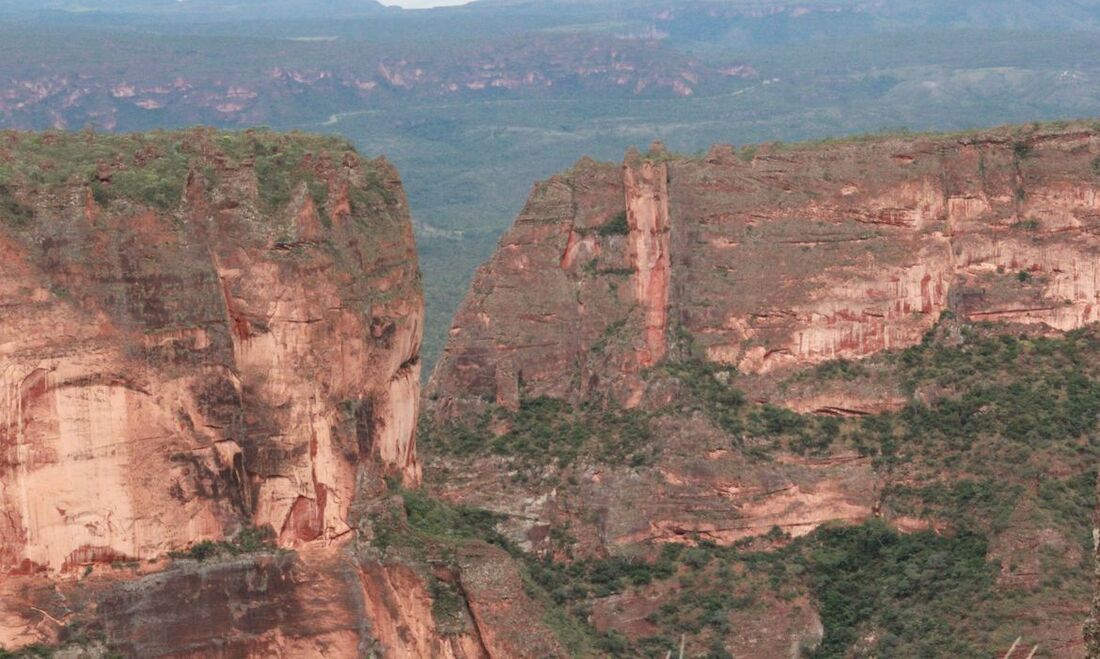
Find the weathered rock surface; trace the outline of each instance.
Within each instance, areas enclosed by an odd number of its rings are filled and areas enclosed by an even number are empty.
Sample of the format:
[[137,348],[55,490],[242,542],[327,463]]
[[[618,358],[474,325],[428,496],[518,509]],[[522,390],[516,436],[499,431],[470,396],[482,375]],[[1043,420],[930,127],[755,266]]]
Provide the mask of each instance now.
[[[805,535],[830,522],[856,524],[880,516],[899,531],[956,532],[926,507],[921,513],[891,505],[891,492],[952,487],[969,473],[954,474],[949,450],[938,467],[884,466],[852,446],[792,451],[745,430],[731,430],[689,400],[677,365],[703,363],[704,385],[738,387],[749,401],[834,419],[874,421],[879,415],[960,393],[908,388],[882,359],[857,378],[813,377],[815,366],[836,360],[858,360],[920,344],[933,331],[944,346],[961,343],[961,330],[990,322],[1013,336],[1057,335],[1098,321],[1100,134],[1092,123],[1056,127],[1011,127],[960,136],[893,138],[740,150],[718,146],[701,158],[674,157],[657,145],[646,155],[630,151],[621,165],[582,160],[567,172],[536,185],[526,206],[490,261],[480,268],[450,332],[449,342],[426,391],[428,418],[439,428],[440,448],[426,459],[427,483],[440,497],[504,514],[503,531],[517,544],[548,556],[635,556],[667,543],[734,545]],[[1049,586],[1054,563],[1076,566],[1084,555],[1067,533],[1038,510],[1032,483],[1021,478],[1021,495],[989,537],[988,560],[1004,566],[996,587],[1060,602],[1042,624],[1017,621],[1015,632],[1067,656],[1081,656],[1085,598],[1056,598]],[[651,431],[637,440],[653,446],[651,459],[632,449],[613,457],[558,437],[569,433],[536,415],[542,397],[569,401],[599,445],[611,410],[635,410]],[[652,623],[670,596],[656,588],[595,600],[595,624],[639,640],[658,631]],[[740,636],[726,636],[726,650],[788,657],[790,644],[764,648],[757,639],[821,639],[820,621],[801,609],[779,636],[768,637],[766,622],[747,620]],[[1090,469],[1082,457],[1032,469],[1055,480]],[[469,448],[480,432],[487,449]],[[553,460],[531,465],[542,450]]]
[[[1092,165],[1100,150],[1100,134],[1078,125],[1058,130],[1005,129],[961,137],[897,139],[792,147],[763,147],[747,158],[719,146],[700,159],[629,153],[622,167],[584,160],[567,173],[540,184],[492,259],[479,271],[454,324],[444,358],[435,370],[430,392],[440,409],[464,409],[480,400],[515,406],[521,383],[526,393],[578,399],[607,390],[626,405],[638,405],[643,384],[637,374],[673,349],[691,350],[711,362],[736,366],[742,373],[761,373],[841,358],[856,358],[917,343],[946,310],[964,319],[1034,324],[1062,331],[1097,321],[1097,224],[1100,219],[1100,178]],[[613,221],[625,211],[627,224],[617,231]]]
[[[479,631],[444,635],[434,622],[425,576],[402,563],[370,561],[355,542],[367,502],[389,477],[412,487],[421,479],[415,444],[423,304],[407,202],[395,171],[383,160],[365,161],[341,140],[264,133],[196,132],[123,136],[0,133],[0,565],[0,647],[11,649],[43,642],[131,656],[486,656]],[[252,526],[272,539],[267,547],[222,542]],[[209,562],[167,557],[190,548]]]
[[[3,135],[0,158],[7,165],[3,199],[9,208],[0,237],[2,277],[0,444],[0,554],[3,569],[66,571],[97,560],[150,559],[200,540],[221,538],[239,523],[273,527],[283,547],[334,539],[346,533],[358,466],[364,462],[416,484],[419,476],[413,441],[422,304],[407,206],[395,172],[383,161],[365,162],[338,141],[231,136],[197,132],[174,136],[99,138],[88,135]],[[157,185],[180,195],[158,209],[139,197],[111,199],[134,174],[165,177],[144,182],[136,194]],[[91,152],[92,183],[75,175],[42,185],[24,171],[64,167]],[[284,171],[256,171],[256,152],[286,150]],[[268,205],[266,176],[287,178],[288,204]],[[233,158],[228,142],[254,152]],[[327,201],[316,208],[309,185]]]

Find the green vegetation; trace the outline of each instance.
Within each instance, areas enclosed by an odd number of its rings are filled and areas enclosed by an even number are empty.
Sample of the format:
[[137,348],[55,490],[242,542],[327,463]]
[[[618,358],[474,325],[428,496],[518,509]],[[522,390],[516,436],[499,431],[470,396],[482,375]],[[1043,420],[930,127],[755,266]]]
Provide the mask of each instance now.
[[219,135],[217,145],[239,161],[249,159],[253,160],[259,188],[259,197],[266,211],[274,211],[289,205],[298,186],[305,184],[324,226],[332,224],[325,207],[329,189],[318,176],[313,164],[332,155],[353,150],[351,145],[337,138],[324,138],[302,134],[284,135],[263,131],[248,131]]
[[255,130],[227,134],[200,129],[191,131],[120,134],[47,132],[39,134],[8,132],[0,134],[7,154],[0,158],[0,213],[18,225],[26,225],[31,219],[30,210],[13,199],[14,190],[22,188],[44,191],[65,186],[89,186],[96,202],[106,206],[120,199],[162,210],[171,210],[180,202],[189,171],[198,171],[208,179],[208,185],[217,184],[217,166],[250,162],[255,168],[263,212],[271,212],[287,206],[296,187],[305,183],[324,222],[327,188],[318,176],[319,166],[331,166],[354,148],[340,138]]
[[977,604],[992,595],[997,568],[986,560],[986,540],[966,533],[948,538],[931,533],[900,534],[876,520],[861,526],[823,529],[810,541],[809,574],[826,634],[814,657],[847,657],[866,635],[874,634],[874,654],[878,656],[942,657],[984,656],[986,651],[967,639],[988,626],[990,621],[981,619]]
[[[185,143],[179,134],[162,132],[128,135],[104,135],[86,131],[79,133],[48,132],[40,134],[5,133],[3,137],[10,155],[0,162],[0,182],[10,187],[33,187],[40,190],[66,185],[90,185],[97,201],[104,203],[123,198],[162,209],[170,208],[179,202],[186,178],[188,158],[184,153]],[[120,162],[124,165],[108,174],[100,168],[116,168]]]
[[846,359],[837,359],[821,363],[813,368],[798,374],[797,379],[810,379],[819,381],[840,379],[849,382],[869,376],[870,372],[868,368],[860,362]]
[[[577,406],[553,398],[541,397],[522,401],[519,410],[514,412],[496,406],[476,419],[459,421],[440,426],[427,416],[422,419],[418,441],[430,451],[465,457],[492,454],[511,458],[519,469],[517,480],[537,479],[546,465],[554,465],[560,470],[582,461],[638,467],[651,463],[656,455],[658,443],[654,440],[647,413],[639,410],[628,410],[591,403]],[[492,428],[507,428],[503,433],[495,434]]]
[[202,561],[218,558],[234,557],[244,554],[277,551],[270,530],[250,526],[246,526],[230,539],[222,541],[215,541],[205,540],[195,544],[186,550],[169,552],[170,557],[178,559],[190,559]]
[[0,222],[8,224],[17,228],[23,228],[30,224],[33,219],[33,209],[20,202],[13,197],[13,192],[9,186],[0,182]]
[[617,214],[598,228],[597,233],[601,236],[628,235],[629,231],[627,212],[624,210]]

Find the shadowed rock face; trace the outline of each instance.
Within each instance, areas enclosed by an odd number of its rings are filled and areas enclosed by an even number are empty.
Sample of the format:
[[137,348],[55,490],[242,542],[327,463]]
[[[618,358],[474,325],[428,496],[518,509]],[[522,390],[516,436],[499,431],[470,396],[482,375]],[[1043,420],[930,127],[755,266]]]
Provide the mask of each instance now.
[[[857,358],[915,344],[949,309],[962,319],[1025,323],[1064,331],[1098,320],[1095,228],[1100,219],[1100,178],[1092,165],[1100,150],[1100,137],[1090,128],[1076,126],[1061,130],[1002,130],[956,138],[888,139],[817,146],[760,148],[750,159],[718,146],[704,158],[676,158],[658,151],[644,157],[632,152],[621,167],[587,161],[536,187],[526,207],[490,262],[481,268],[456,319],[445,354],[433,376],[430,392],[440,408],[458,410],[483,400],[515,406],[520,382],[528,394],[580,399],[593,392],[609,392],[628,405],[638,404],[643,386],[636,374],[672,349],[691,350],[708,361],[735,366],[743,373],[763,373],[840,358]],[[611,229],[617,215],[627,213],[623,231]]]

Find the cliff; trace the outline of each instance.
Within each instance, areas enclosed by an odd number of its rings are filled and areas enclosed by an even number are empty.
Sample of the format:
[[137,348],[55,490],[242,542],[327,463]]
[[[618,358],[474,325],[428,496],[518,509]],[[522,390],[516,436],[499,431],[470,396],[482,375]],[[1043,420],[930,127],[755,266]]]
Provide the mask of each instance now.
[[280,547],[333,539],[347,532],[358,462],[372,462],[379,473],[399,473],[410,485],[419,479],[412,433],[417,407],[418,346],[423,313],[407,207],[394,171],[383,161],[365,162],[339,141],[266,135],[200,133],[120,137],[4,134],[0,140],[3,181],[3,336],[2,491],[4,567],[60,572],[102,559],[150,559],[203,539],[220,539],[238,522],[274,528]]
[[[663,544],[685,544],[735,562],[748,559],[737,548],[750,547],[782,555],[811,573],[816,559],[860,532],[931,547],[945,534],[961,554],[979,553],[973,582],[1017,603],[996,614],[977,604],[938,603],[929,615],[960,643],[949,648],[868,619],[835,618],[819,579],[755,606],[771,613],[748,621],[733,604],[721,609],[722,626],[687,631],[689,648],[786,657],[792,644],[888,654],[1002,652],[1019,635],[1062,656],[1081,656],[1091,542],[1081,534],[1091,507],[1095,457],[1084,436],[1094,428],[1095,376],[1089,362],[1096,349],[1100,134],[1092,123],[1012,127],[962,135],[886,137],[790,146],[716,147],[702,157],[677,157],[656,144],[646,155],[631,150],[621,165],[582,160],[569,171],[536,185],[525,208],[473,282],[427,390],[423,438],[428,486],[442,498],[504,514],[506,536],[530,551],[558,560],[640,556],[659,567]],[[667,614],[688,577],[680,570],[680,582],[587,593],[597,631],[616,635],[634,652],[662,652],[684,632]],[[804,594],[812,615],[793,615],[781,603]],[[712,581],[699,575],[686,591],[698,598],[712,592]],[[1059,602],[1039,623],[1028,614]],[[876,561],[863,556],[854,562],[871,571]],[[781,632],[764,620],[789,620]]]
[[472,287],[418,412],[421,297],[407,206],[397,175],[383,160],[365,161],[340,140],[263,132],[131,135],[3,133],[0,145],[0,382],[0,648],[50,647],[79,656],[661,656],[684,646],[688,655],[1000,656],[1038,645],[1054,656],[1082,656],[1093,578],[1097,421],[1100,417],[1100,334],[1094,322],[1099,132],[1090,124],[1005,128],[978,134],[714,150],[700,159],[631,151],[621,166],[587,161],[541,185]]
[[524,606],[517,582],[479,576],[481,545],[450,552],[463,560],[449,579],[462,582],[462,617],[441,633],[432,613],[432,562],[417,556],[380,554],[370,538],[408,527],[402,506],[375,526],[392,488],[417,487],[421,473],[414,441],[419,395],[423,301],[407,202],[397,174],[384,159],[365,160],[341,139],[259,132],[225,133],[203,130],[129,135],[0,133],[0,550],[0,648],[55,646],[90,656],[353,656],[371,653],[478,657],[506,642],[474,624],[512,610],[493,601],[499,595]]
[[[531,394],[579,398],[609,386],[601,380],[614,370],[634,374],[660,360],[672,344],[686,342],[705,361],[736,367],[741,373],[761,373],[842,358],[857,358],[916,344],[946,310],[962,319],[1025,323],[1065,331],[1097,321],[1095,225],[1100,214],[1100,182],[1094,166],[1098,137],[1090,126],[1021,132],[1010,129],[960,137],[893,139],[802,147],[767,146],[738,154],[728,147],[716,147],[704,158],[676,158],[658,151],[646,157],[631,152],[621,167],[584,160],[568,173],[540,184],[490,262],[480,269],[453,326],[445,357],[433,376],[432,393],[459,405],[462,398],[496,400],[514,406],[520,380]],[[636,405],[641,383],[631,374],[610,388],[624,402]],[[622,339],[605,342],[611,332]]]

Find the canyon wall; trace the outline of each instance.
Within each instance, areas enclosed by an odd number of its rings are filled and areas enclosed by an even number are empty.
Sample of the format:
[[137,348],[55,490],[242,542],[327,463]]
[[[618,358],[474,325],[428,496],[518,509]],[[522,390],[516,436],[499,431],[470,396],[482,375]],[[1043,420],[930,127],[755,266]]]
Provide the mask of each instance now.
[[[445,634],[434,624],[424,563],[377,559],[359,539],[371,527],[370,507],[393,485],[415,487],[421,478],[414,433],[418,413],[423,302],[407,202],[397,174],[384,159],[365,160],[340,139],[268,133],[196,131],[134,135],[0,133],[0,549],[0,648],[58,644],[95,656],[413,656],[430,647],[442,656],[481,657],[491,645],[470,622],[470,632]],[[468,592],[478,593],[479,580],[458,570]],[[506,595],[522,605],[522,592]]]
[[[1060,656],[1085,656],[1081,632],[1088,598],[1060,595],[1059,578],[1081,591],[1083,508],[1081,494],[1064,523],[1041,493],[1095,481],[1095,455],[1082,435],[1041,429],[1025,440],[968,419],[1005,412],[1024,422],[1053,403],[1026,396],[994,404],[994,392],[1063,387],[1069,379],[1093,377],[1084,357],[1066,372],[1040,365],[1039,346],[1090,343],[1100,311],[1100,133],[1096,124],[1009,127],[964,135],[884,137],[801,145],[717,146],[701,157],[675,156],[656,143],[645,155],[631,150],[620,165],[584,160],[534,187],[527,204],[488,262],[478,270],[426,391],[422,442],[427,487],[440,498],[500,514],[502,532],[520,547],[557,560],[663,556],[662,546],[765,548],[814,545],[820,530],[882,522],[894,532],[951,536],[981,528],[988,565],[1000,565],[995,589],[1017,592],[1019,605],[990,646],[1007,648],[1017,635]],[[673,583],[590,600],[599,626],[643,644],[662,630],[662,607],[686,606]],[[780,636],[764,619],[723,618],[745,625],[719,641],[727,652],[791,657],[791,646],[823,639],[813,602]],[[974,512],[965,522],[945,503],[980,480],[980,488],[1007,488],[996,514]],[[1003,361],[968,362],[970,351],[998,351],[989,337],[1024,346],[1007,372]],[[688,645],[703,653],[715,636],[688,634]],[[970,394],[989,397],[965,413],[954,407]],[[1057,601],[1060,608],[1040,621],[1026,616]],[[979,497],[960,494],[962,510],[977,510]],[[973,382],[974,368],[989,370],[988,381]],[[698,599],[707,587],[696,583],[685,597]],[[1057,440],[1074,445],[1061,457],[1055,457]],[[927,363],[921,349],[942,355]]]
[[[383,161],[365,161],[337,141],[199,133],[113,139],[88,135],[0,135],[0,163],[5,164],[2,277],[0,444],[4,458],[0,465],[0,568],[61,572],[98,560],[151,559],[203,539],[220,539],[240,523],[273,528],[282,547],[334,539],[347,532],[357,467],[364,462],[415,485],[419,477],[413,437],[422,303],[407,207],[396,173]],[[257,171],[255,150],[286,151],[285,172]],[[74,168],[91,152],[89,180],[74,172],[45,183],[56,169]],[[288,177],[276,192],[263,175]],[[264,194],[287,194],[273,203]],[[126,190],[134,176],[147,178]]]
[[[632,152],[621,167],[583,160],[570,171],[537,186],[523,212],[490,261],[480,269],[453,326],[444,357],[435,371],[430,391],[440,410],[495,400],[515,406],[520,382],[529,396],[549,395],[579,400],[595,392],[609,392],[627,405],[637,405],[643,385],[638,374],[674,348],[745,373],[763,373],[912,346],[948,311],[965,320],[1029,324],[1056,330],[1069,330],[1098,320],[1096,224],[1100,221],[1100,178],[1095,167],[1100,138],[1090,126],[1078,125],[1063,129],[1006,129],[958,137],[916,137],[789,147],[770,144],[750,153],[717,146],[702,158],[671,157],[659,147],[644,158]],[[624,212],[628,223],[616,226],[615,217]]]

